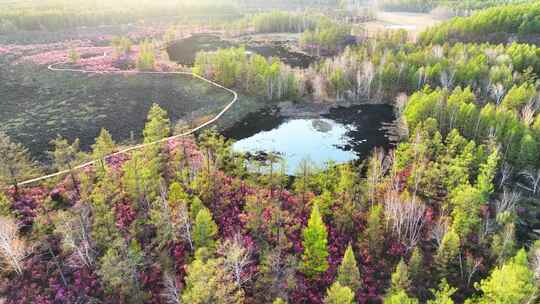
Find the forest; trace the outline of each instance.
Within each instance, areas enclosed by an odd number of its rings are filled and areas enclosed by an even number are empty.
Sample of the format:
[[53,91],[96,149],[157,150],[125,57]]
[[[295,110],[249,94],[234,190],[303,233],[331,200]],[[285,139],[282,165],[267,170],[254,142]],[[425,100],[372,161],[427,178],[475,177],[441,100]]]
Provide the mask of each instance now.
[[540,29],[539,24],[540,4],[534,0],[532,3],[526,3],[519,5],[513,5],[496,7],[482,11],[470,17],[463,18],[455,18],[439,26],[433,28],[423,33],[419,40],[426,44],[439,44],[450,41],[483,41],[490,38],[490,35],[500,33],[507,34],[526,35],[537,34]]
[[502,5],[524,3],[528,0],[463,0],[459,1],[453,0],[384,0],[379,1],[379,5],[382,9],[390,11],[399,11],[422,12],[428,12],[433,10],[442,8],[450,10],[457,15],[468,15],[472,11],[474,11]]
[[[180,137],[171,137],[193,126],[179,125],[158,101],[150,106],[139,138],[142,145],[120,154],[129,144],[113,139],[112,130],[102,129],[89,149],[82,148],[80,140],[59,136],[51,140],[46,162],[39,161],[11,134],[0,129],[0,302],[11,304],[103,303],[168,304],[296,303],[473,304],[526,304],[540,301],[540,49],[537,44],[512,40],[497,44],[484,37],[493,32],[537,36],[540,2],[502,1],[431,1],[385,0],[379,4],[391,10],[424,11],[443,4],[453,8],[479,10],[470,16],[453,18],[423,32],[416,42],[405,29],[381,31],[370,37],[356,36],[353,29],[360,26],[333,17],[331,13],[271,9],[223,21],[232,27],[242,24],[242,35],[297,35],[295,50],[317,58],[308,68],[291,67],[278,57],[255,53],[245,41],[236,45],[198,52],[193,66],[166,65],[159,46],[176,41],[186,33],[171,26],[159,36],[132,40],[128,34],[99,40],[100,46],[89,46],[87,41],[58,45],[44,55],[31,53],[34,64],[49,65],[62,58],[59,68],[98,69],[91,77],[104,77],[109,71],[131,73],[174,71],[191,72],[235,92],[232,106],[237,97],[247,107],[246,95],[255,99],[257,105],[279,106],[283,101],[307,107],[370,103],[391,105],[396,118],[391,127],[393,144],[389,149],[375,148],[368,157],[345,163],[328,162],[320,167],[307,158],[289,175],[283,155],[269,151],[253,154],[234,150],[234,142],[214,127]],[[113,22],[123,23],[143,17],[175,17],[182,4],[196,11],[188,2],[164,2],[127,12],[120,6],[101,11],[96,3],[88,9],[42,10],[16,7],[0,14],[0,30],[48,31]],[[344,1],[297,1],[288,5],[325,5],[339,11],[348,5]],[[63,170],[65,174],[31,183],[22,183],[30,179]],[[19,54],[0,44],[0,54],[18,58]],[[35,70],[33,85],[39,84],[41,70]],[[229,14],[229,9],[213,8],[209,10]],[[232,4],[236,13],[243,2]]]

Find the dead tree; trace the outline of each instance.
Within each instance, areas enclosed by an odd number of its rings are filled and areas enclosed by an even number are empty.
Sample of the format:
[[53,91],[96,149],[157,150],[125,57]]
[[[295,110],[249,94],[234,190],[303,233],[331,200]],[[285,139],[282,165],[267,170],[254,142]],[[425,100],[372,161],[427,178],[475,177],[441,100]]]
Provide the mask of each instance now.
[[0,217],[0,252],[6,264],[8,265],[20,275],[22,274],[23,268],[22,264],[25,258],[29,255],[30,251],[24,241],[18,236],[19,226],[13,218],[4,217]]
[[176,280],[168,273],[164,271],[163,278],[163,287],[162,291],[161,296],[164,300],[166,304],[181,304],[181,283]]
[[251,248],[246,248],[244,245],[240,235],[236,234],[232,239],[226,240],[222,246],[221,251],[224,257],[224,265],[226,272],[230,273],[234,279],[236,285],[240,287],[251,279],[251,276],[246,275],[246,268],[253,262],[251,259]]
[[92,241],[90,235],[91,230],[90,209],[87,205],[79,208],[77,214],[71,216],[66,213],[61,213],[59,217],[59,223],[56,231],[62,235],[62,246],[73,254],[69,257],[70,266],[78,268],[85,266],[90,267],[95,263],[95,252],[92,245]]
[[417,199],[414,195],[410,198],[402,199],[397,191],[393,190],[387,192],[384,200],[385,214],[387,225],[395,236],[401,242],[410,250],[414,248],[420,239],[422,229],[425,222],[424,215],[426,208],[424,204]]
[[519,182],[517,185],[527,191],[530,192],[531,195],[535,196],[539,194],[540,194],[540,169],[534,170],[535,169],[531,169],[527,170],[524,170],[520,172],[520,176],[524,177],[526,181],[526,184]]

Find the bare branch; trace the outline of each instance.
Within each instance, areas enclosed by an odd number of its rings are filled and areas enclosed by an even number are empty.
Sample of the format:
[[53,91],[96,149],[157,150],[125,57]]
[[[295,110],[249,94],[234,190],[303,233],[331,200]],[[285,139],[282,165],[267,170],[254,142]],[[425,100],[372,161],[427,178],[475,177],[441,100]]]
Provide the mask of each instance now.
[[181,304],[181,283],[176,280],[168,273],[164,271],[163,278],[163,291],[161,294],[161,296],[164,300],[166,304]]
[[22,264],[24,260],[30,253],[30,251],[23,240],[18,237],[19,227],[15,220],[7,217],[0,217],[0,252],[5,262],[20,275],[23,271]]
[[424,204],[420,202],[419,203],[414,195],[411,199],[402,200],[398,192],[391,190],[385,196],[385,214],[387,222],[387,226],[391,226],[391,230],[399,240],[405,244],[408,250],[414,249],[419,240],[421,235],[421,231],[425,222],[424,215],[426,208]]

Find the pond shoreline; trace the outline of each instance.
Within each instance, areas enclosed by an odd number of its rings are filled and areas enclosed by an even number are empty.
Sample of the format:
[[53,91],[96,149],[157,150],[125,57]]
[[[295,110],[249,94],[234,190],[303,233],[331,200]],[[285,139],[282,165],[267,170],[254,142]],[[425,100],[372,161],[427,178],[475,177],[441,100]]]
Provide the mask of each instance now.
[[287,118],[319,118],[329,114],[332,109],[343,107],[346,108],[363,105],[392,105],[391,103],[381,102],[366,99],[359,101],[348,101],[316,102],[311,101],[297,102],[285,101],[281,102],[276,105],[279,109],[281,115]]

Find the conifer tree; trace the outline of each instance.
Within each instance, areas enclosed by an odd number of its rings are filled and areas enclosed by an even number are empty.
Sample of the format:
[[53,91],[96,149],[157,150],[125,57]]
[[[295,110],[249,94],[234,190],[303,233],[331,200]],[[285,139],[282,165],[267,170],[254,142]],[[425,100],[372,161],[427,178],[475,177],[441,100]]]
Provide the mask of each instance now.
[[478,175],[476,187],[480,192],[485,202],[490,198],[488,197],[494,192],[493,180],[497,172],[498,163],[500,158],[497,150],[495,150],[488,158],[486,162],[481,166],[479,175]]
[[383,303],[386,304],[418,304],[419,302],[417,299],[409,297],[405,291],[403,290],[402,290],[398,292],[390,294],[384,298]]
[[375,205],[370,208],[367,220],[367,226],[363,233],[362,232],[360,243],[367,243],[367,247],[372,255],[375,256],[379,254],[382,250],[384,239],[384,224],[382,220],[382,216],[383,208],[381,205]]
[[307,227],[303,231],[303,240],[304,252],[302,256],[302,270],[309,278],[326,271],[329,265],[327,259],[328,255],[329,255],[327,247],[327,229],[323,221],[317,204],[314,203]]
[[408,264],[409,268],[410,277],[413,282],[417,280],[419,275],[422,271],[423,261],[423,255],[421,250],[417,245],[413,251],[410,259]]
[[170,121],[168,117],[167,112],[158,105],[154,103],[150,109],[147,117],[147,121],[145,127],[143,131],[144,139],[144,143],[150,143],[165,138],[170,135]]
[[8,217],[13,215],[12,213],[11,206],[11,202],[6,196],[3,192],[0,192],[0,216]]
[[401,259],[391,277],[391,286],[390,293],[397,293],[402,290],[405,291],[409,290],[411,286],[411,282],[409,276],[409,271],[407,266],[403,259]]
[[532,303],[538,292],[538,285],[534,277],[534,273],[528,265],[527,254],[525,250],[521,249],[516,256],[500,267],[496,268],[488,278],[483,280],[475,286],[482,291],[483,295],[478,303],[484,304],[493,303],[509,304],[514,303]]
[[447,283],[446,279],[443,279],[439,285],[439,289],[437,290],[433,289],[431,290],[435,297],[435,299],[431,300],[428,301],[427,304],[454,304],[454,302],[451,297],[457,290],[458,289],[452,287]]
[[349,244],[345,252],[344,256],[340,265],[338,269],[337,280],[342,286],[348,287],[354,292],[361,287],[361,281],[360,274],[354,253],[351,244]]
[[444,236],[439,247],[435,256],[435,263],[437,266],[439,273],[442,277],[447,277],[449,274],[452,267],[451,266],[456,257],[459,255],[460,249],[460,239],[457,233],[455,233],[453,229],[450,229]]
[[105,157],[113,153],[115,149],[115,144],[110,133],[106,129],[102,128],[98,137],[96,138],[95,143],[92,147],[92,155],[93,159],[98,160],[102,170],[105,170]]
[[209,250],[214,248],[214,238],[218,232],[218,228],[215,222],[213,221],[211,211],[207,208],[202,208],[198,213],[195,220],[195,224],[193,228],[193,240],[196,248],[198,249],[206,246]]
[[144,261],[144,254],[138,242],[134,240],[127,244],[125,240],[118,239],[113,244],[100,259],[100,268],[98,272],[105,285],[107,290],[112,293],[120,291],[128,303],[143,303],[143,298],[142,291],[139,280],[138,272],[140,271]]
[[189,199],[188,195],[184,190],[181,184],[177,182],[173,182],[169,187],[168,198],[169,203],[174,206],[175,205],[182,203],[187,203]]
[[56,139],[55,139],[50,142],[54,149],[52,152],[48,152],[52,159],[57,170],[69,170],[69,174],[70,174],[73,185],[77,192],[79,192],[79,187],[75,175],[73,168],[77,166],[82,159],[84,159],[85,155],[80,149],[80,141],[77,137],[70,145],[68,140],[58,135]]
[[136,65],[139,70],[151,70],[154,68],[155,62],[154,46],[153,45],[150,41],[146,39],[139,46],[139,54],[137,60]]
[[244,303],[244,294],[242,289],[236,285],[232,279],[224,272],[223,259],[207,259],[196,253],[196,259],[187,267],[186,285],[182,294],[182,303],[199,304],[211,304],[209,303],[220,304]]
[[76,48],[71,48],[69,51],[68,56],[70,63],[75,64],[79,61],[80,57],[80,56]]
[[349,287],[343,286],[338,282],[336,282],[327,290],[327,294],[324,300],[324,304],[352,304],[354,299],[354,293]]
[[28,150],[18,143],[13,142],[8,135],[0,131],[0,185],[13,185],[17,191],[17,184],[23,180],[34,176],[39,172],[36,167],[29,154]]

